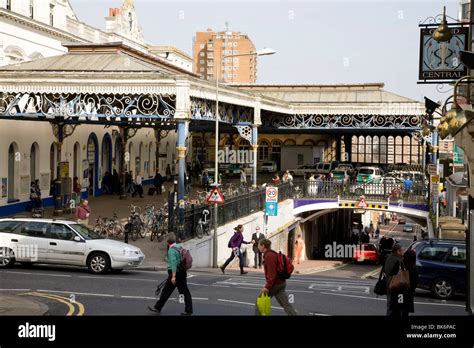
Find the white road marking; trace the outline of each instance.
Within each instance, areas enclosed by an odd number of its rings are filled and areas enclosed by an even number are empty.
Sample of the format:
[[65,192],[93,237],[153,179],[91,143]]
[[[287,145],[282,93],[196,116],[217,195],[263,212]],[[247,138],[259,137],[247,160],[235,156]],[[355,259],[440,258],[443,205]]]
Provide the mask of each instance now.
[[202,286],[206,287],[210,286],[206,284],[201,284],[188,282],[186,283],[189,285]]
[[82,293],[73,291],[66,291],[48,290],[36,290],[39,292],[59,293],[71,294],[89,296],[108,297],[115,297],[115,295],[105,294],[86,293]]
[[[246,305],[255,306],[255,303],[250,303],[238,301],[222,299],[218,299],[218,301],[222,302],[226,302],[240,304]],[[282,308],[278,307],[271,306],[272,309],[280,310],[284,310]]]
[[31,289],[0,289],[0,291],[31,291]]
[[217,287],[230,288],[230,286],[216,285],[212,285],[210,286]]
[[112,277],[108,277],[90,276],[80,276],[79,278],[93,279],[108,280],[117,280],[136,281],[153,282],[157,282],[157,280],[149,279],[131,278],[126,278]]
[[[342,294],[321,292],[321,294],[331,295],[349,297],[358,298],[369,299],[373,300],[386,301],[386,299],[384,298],[377,298],[361,296]],[[443,306],[460,307],[465,308],[465,305],[449,304],[438,303],[420,302],[414,302],[414,304],[427,305]]]
[[22,272],[8,271],[4,273],[8,273],[17,274],[28,275],[32,275],[45,276],[62,277],[72,277],[72,275],[64,275],[56,274],[40,273],[36,273]]
[[381,267],[378,267],[378,268],[372,271],[366,273],[361,276],[361,279],[366,279],[370,277],[375,275],[379,275],[380,273]]
[[327,283],[323,283],[319,284],[311,284],[308,289],[321,290],[330,290],[335,288],[336,291],[349,291],[349,292],[353,291],[358,292],[369,293],[370,289],[370,287],[366,286],[358,286],[342,284]]
[[325,314],[319,313],[309,312],[308,315],[319,316],[330,316],[329,314]]
[[151,300],[155,300],[158,298],[152,297],[148,297],[132,296],[120,296],[120,298],[129,299],[142,299]]

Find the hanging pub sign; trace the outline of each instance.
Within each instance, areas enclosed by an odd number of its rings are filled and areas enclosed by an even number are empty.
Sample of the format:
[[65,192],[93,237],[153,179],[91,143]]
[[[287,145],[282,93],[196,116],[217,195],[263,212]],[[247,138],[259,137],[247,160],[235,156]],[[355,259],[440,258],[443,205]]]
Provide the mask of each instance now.
[[452,36],[449,41],[441,42],[436,41],[433,37],[433,33],[436,31],[436,27],[428,28],[421,28],[420,53],[419,80],[427,81],[440,80],[456,80],[467,75],[467,67],[461,62],[460,55],[460,51],[464,50],[468,50],[469,27],[449,26]]

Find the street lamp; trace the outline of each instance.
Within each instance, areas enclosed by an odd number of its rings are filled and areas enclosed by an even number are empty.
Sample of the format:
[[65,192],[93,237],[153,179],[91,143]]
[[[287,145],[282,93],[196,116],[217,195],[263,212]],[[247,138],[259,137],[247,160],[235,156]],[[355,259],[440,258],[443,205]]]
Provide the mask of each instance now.
[[[219,68],[216,68],[216,96],[215,119],[215,165],[214,182],[214,186],[217,188],[219,185],[218,177],[219,178],[218,168],[219,130],[219,100],[218,102],[219,94]],[[218,221],[218,205],[219,204],[215,203],[214,208],[214,226],[213,249],[213,267],[216,268],[218,267],[217,263],[218,261],[217,257],[218,243],[217,227]],[[225,55],[220,58],[225,60],[225,59],[230,57],[245,56],[259,56],[272,55],[277,52],[269,48],[265,48],[254,52],[245,53],[241,54],[235,54]],[[216,63],[216,67],[220,67],[217,65]]]

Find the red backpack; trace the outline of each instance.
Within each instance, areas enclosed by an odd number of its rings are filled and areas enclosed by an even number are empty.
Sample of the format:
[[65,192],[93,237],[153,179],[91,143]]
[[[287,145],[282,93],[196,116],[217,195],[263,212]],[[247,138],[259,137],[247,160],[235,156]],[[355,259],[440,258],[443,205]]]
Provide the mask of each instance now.
[[277,267],[277,273],[279,277],[283,280],[289,279],[294,270],[294,266],[292,263],[291,259],[286,255],[281,252],[277,253],[278,252],[274,251],[277,255],[278,264]]
[[185,271],[189,270],[192,266],[193,259],[189,251],[189,250],[186,249],[181,247],[182,248],[178,248],[174,247],[174,249],[178,251],[180,255],[180,263],[178,266],[180,269]]

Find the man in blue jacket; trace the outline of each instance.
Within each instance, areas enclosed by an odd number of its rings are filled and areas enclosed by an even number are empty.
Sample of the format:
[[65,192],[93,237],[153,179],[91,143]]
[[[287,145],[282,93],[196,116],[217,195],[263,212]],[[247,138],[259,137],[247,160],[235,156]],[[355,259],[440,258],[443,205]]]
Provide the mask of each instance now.
[[178,244],[177,245],[174,237],[170,237],[167,242],[168,246],[167,260],[168,268],[168,278],[159,299],[153,307],[149,306],[148,308],[152,311],[160,314],[163,307],[168,299],[177,286],[180,295],[184,295],[185,307],[185,312],[180,315],[192,315],[193,312],[192,299],[190,292],[187,286],[187,272],[180,267],[181,259],[181,253],[180,251],[182,247]]

